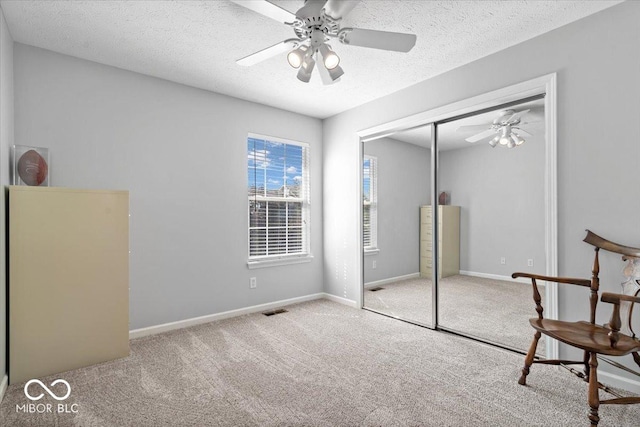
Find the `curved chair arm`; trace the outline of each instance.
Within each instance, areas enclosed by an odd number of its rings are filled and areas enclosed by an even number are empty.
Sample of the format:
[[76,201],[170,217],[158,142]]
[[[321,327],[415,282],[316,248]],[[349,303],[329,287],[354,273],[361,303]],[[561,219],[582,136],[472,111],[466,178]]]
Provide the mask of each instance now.
[[536,310],[539,319],[543,319],[543,307],[541,303],[541,297],[537,285],[536,280],[540,280],[568,284],[578,285],[590,288],[592,284],[590,280],[574,278],[554,277],[520,272],[512,273],[512,278],[516,279],[520,277],[526,278],[530,278],[532,282],[533,292],[533,298],[536,305]]
[[615,348],[619,338],[619,332],[621,327],[620,308],[621,301],[625,301],[633,303],[640,303],[640,297],[622,294],[610,293],[604,292],[601,297],[602,302],[610,303],[614,305],[610,321],[605,326],[612,330],[608,334],[611,346]]
[[637,297],[629,295],[613,293],[604,292],[601,297],[601,301],[618,305],[623,301],[626,301],[636,303],[640,303],[640,297]]
[[577,285],[591,288],[591,280],[587,279],[572,278],[560,277],[555,277],[533,274],[518,272],[512,274],[512,278],[518,278],[520,277],[529,278],[533,280],[540,280],[559,283]]

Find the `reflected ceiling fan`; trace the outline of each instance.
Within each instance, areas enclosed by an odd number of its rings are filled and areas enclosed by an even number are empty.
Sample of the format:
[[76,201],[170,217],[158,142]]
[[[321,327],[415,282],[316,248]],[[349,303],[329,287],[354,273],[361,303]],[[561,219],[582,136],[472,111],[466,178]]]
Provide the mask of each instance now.
[[474,131],[484,129],[483,131],[465,139],[468,142],[473,143],[491,137],[492,137],[488,142],[494,149],[497,145],[502,145],[511,148],[518,146],[525,142],[522,136],[530,137],[534,136],[520,127],[526,123],[522,122],[522,117],[530,111],[529,109],[518,111],[508,109],[500,112],[490,125],[489,129],[486,129],[487,125],[480,125],[462,126],[457,129],[458,132]]
[[332,84],[345,73],[339,65],[340,59],[327,42],[333,40],[349,45],[401,52],[409,52],[416,43],[416,35],[411,34],[354,28],[341,28],[340,22],[359,2],[359,0],[305,0],[304,5],[294,14],[266,0],[230,0],[237,4],[290,26],[295,34],[295,38],[288,39],[238,60],[238,65],[251,66],[284,52],[289,51],[287,58],[290,65],[299,70],[297,78],[304,82],[309,82],[317,60],[320,75],[324,84]]

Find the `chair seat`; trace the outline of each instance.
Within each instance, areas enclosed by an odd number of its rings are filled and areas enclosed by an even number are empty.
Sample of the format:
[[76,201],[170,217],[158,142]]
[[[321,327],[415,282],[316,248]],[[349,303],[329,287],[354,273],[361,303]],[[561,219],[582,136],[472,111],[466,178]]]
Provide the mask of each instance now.
[[572,322],[549,319],[545,319],[531,318],[529,321],[533,328],[544,334],[570,345],[584,350],[612,356],[622,356],[636,351],[640,351],[640,341],[625,335],[619,333],[619,340],[615,348],[611,347],[608,334],[610,330],[601,326],[582,321],[576,322]]

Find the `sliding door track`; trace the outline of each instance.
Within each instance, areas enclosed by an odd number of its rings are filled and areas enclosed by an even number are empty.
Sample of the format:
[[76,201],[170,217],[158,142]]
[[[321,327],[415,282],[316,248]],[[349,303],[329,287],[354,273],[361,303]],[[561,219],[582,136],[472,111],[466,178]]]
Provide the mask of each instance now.
[[[460,337],[484,344],[499,348],[514,353],[522,355],[527,355],[526,351],[508,345],[497,343],[493,341],[465,334],[461,332],[441,326],[435,327],[418,322],[405,319],[401,317],[388,314],[366,307],[362,307],[362,309],[371,312],[417,326],[428,329]],[[536,356],[536,358],[545,358],[540,356]]]

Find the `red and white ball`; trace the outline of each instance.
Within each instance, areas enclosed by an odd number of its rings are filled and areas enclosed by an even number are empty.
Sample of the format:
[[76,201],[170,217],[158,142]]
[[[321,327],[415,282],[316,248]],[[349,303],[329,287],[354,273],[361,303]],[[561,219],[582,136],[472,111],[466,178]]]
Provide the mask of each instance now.
[[18,175],[24,183],[30,186],[39,186],[46,181],[48,174],[48,166],[46,161],[39,153],[34,150],[29,150],[20,157],[17,167]]

